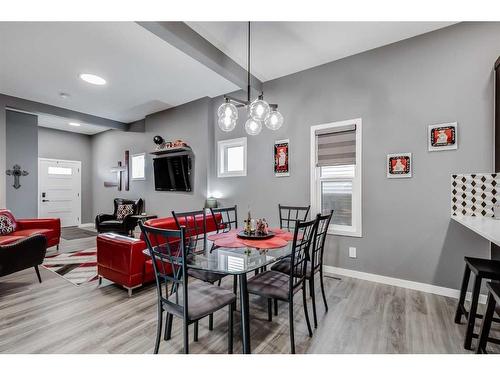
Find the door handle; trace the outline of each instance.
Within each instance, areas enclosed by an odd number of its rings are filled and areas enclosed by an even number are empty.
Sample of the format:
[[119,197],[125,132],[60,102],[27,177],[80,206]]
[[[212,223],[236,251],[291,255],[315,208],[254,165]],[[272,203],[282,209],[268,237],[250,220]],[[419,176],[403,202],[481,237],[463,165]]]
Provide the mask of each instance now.
[[42,202],[48,202],[50,201],[46,199],[42,199]]

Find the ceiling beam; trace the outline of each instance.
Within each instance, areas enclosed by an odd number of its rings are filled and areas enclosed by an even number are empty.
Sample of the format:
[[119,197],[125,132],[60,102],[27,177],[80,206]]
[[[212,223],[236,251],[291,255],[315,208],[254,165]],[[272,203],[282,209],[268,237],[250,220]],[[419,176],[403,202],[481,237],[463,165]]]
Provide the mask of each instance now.
[[[232,59],[217,48],[192,29],[184,22],[137,22],[137,24],[143,27],[169,44],[178,49],[244,90],[247,91],[247,70],[243,68]],[[251,74],[250,79],[251,87],[260,93],[262,90],[262,82]]]
[[9,109],[37,114],[47,114],[59,117],[67,118],[84,123],[102,126],[123,131],[127,131],[129,127],[128,124],[121,122],[97,116],[92,115],[63,108],[16,97],[0,94],[0,102],[5,108]]

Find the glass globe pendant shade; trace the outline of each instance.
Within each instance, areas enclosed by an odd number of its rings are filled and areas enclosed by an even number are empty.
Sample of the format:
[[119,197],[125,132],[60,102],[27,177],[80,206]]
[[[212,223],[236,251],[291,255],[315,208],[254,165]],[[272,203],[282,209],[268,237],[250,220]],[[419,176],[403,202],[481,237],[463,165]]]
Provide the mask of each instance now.
[[227,117],[238,119],[238,111],[235,105],[229,102],[224,102],[218,109],[218,118]]
[[236,118],[234,118],[227,116],[223,116],[218,118],[218,124],[221,130],[227,132],[232,131],[236,126]]
[[264,121],[269,114],[270,110],[270,108],[267,102],[261,99],[255,99],[250,105],[249,110],[249,114],[251,118],[257,121]]
[[280,112],[276,110],[272,110],[269,114],[265,121],[265,123],[266,127],[273,131],[279,129],[282,125],[284,121],[284,119]]
[[262,124],[260,121],[254,120],[254,119],[250,117],[246,122],[245,125],[245,129],[247,133],[247,134],[252,135],[252,136],[257,135],[261,132],[262,128]]

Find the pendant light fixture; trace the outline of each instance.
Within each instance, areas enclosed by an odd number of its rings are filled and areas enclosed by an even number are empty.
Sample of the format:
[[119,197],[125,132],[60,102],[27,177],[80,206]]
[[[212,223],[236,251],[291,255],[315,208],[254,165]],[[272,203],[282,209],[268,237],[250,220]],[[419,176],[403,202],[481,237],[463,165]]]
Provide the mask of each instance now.
[[245,123],[245,131],[250,135],[258,135],[261,131],[264,123],[269,130],[277,130],[282,126],[284,119],[280,112],[277,110],[278,104],[269,104],[264,100],[262,91],[256,100],[251,100],[250,70],[251,52],[251,25],[248,21],[248,55],[247,78],[247,100],[243,100],[224,95],[224,103],[218,108],[218,124],[221,130],[228,132],[233,130],[236,126],[238,118],[238,107],[245,107],[247,110],[247,119]]

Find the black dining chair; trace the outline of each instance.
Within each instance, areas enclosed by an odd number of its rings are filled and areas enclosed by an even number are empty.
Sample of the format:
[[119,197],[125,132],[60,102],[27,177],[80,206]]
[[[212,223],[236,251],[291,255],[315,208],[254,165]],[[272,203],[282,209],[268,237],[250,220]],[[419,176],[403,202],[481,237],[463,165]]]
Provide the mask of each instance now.
[[[185,227],[186,233],[185,241],[188,254],[202,253],[206,250],[207,242],[206,217],[206,213],[205,209],[185,212],[178,212],[172,211],[172,215],[179,230],[183,226]],[[222,278],[227,275],[209,271],[194,269],[190,268],[188,272],[191,277],[213,284],[217,282],[220,287]],[[209,330],[213,330],[213,315],[209,314]],[[197,340],[198,327],[196,322],[195,327],[195,340]]]
[[[309,283],[310,294],[312,301],[314,325],[317,329],[317,319],[315,293],[315,275],[319,273],[320,277],[320,284],[323,300],[325,307],[325,311],[328,311],[328,306],[324,287],[323,268],[323,262],[324,248],[329,226],[333,215],[333,210],[331,210],[329,214],[325,215],[318,214],[317,217],[318,222],[311,253],[311,261],[307,263],[306,274],[306,279]],[[282,260],[271,267],[272,270],[278,271],[289,275],[291,262],[289,258]]]
[[283,205],[279,204],[279,212],[280,228],[292,232],[298,220],[303,221],[307,220],[307,217],[310,209],[310,205],[308,206],[291,206]]
[[[234,303],[236,296],[232,292],[208,283],[199,283],[190,284],[187,263],[188,251],[185,246],[186,230],[183,226],[178,230],[171,230],[155,228],[147,226],[139,221],[140,227],[147,245],[151,257],[156,280],[158,304],[158,321],[154,353],[157,354],[159,350],[163,319],[163,312],[166,312],[166,340],[170,339],[173,319],[174,316],[183,319],[184,351],[185,355],[189,353],[189,335],[188,328],[190,324],[196,323],[201,319],[223,308],[228,305],[228,354],[233,352],[233,310],[230,306]],[[169,291],[169,283],[171,283],[171,288]]]
[[212,218],[214,222],[217,229],[217,233],[224,233],[229,231],[233,229],[238,229],[237,209],[236,205],[232,207],[216,208],[210,208]]
[[258,295],[268,299],[268,320],[272,320],[272,299],[288,302],[291,354],[295,354],[294,323],[294,315],[293,308],[294,296],[300,291],[302,291],[303,299],[303,305],[309,336],[312,337],[312,331],[307,308],[306,297],[306,269],[310,248],[315,236],[318,219],[305,222],[297,221],[295,225],[292,247],[292,251],[290,257],[291,265],[289,274],[271,270],[259,273],[250,279],[247,284],[248,293]]

